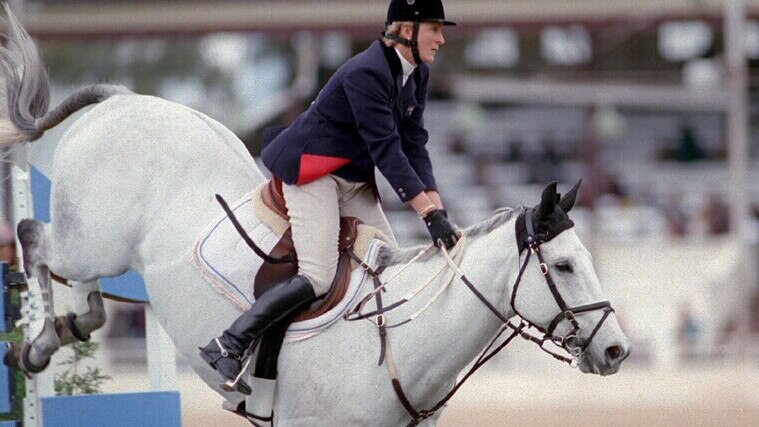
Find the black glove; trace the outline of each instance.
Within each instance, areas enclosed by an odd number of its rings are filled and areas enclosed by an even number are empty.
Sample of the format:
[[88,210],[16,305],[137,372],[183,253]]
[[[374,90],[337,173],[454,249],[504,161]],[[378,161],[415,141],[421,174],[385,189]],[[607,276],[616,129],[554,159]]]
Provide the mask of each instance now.
[[445,216],[442,210],[434,210],[423,218],[434,244],[439,246],[441,241],[445,246],[447,250],[455,246],[459,236],[455,229]]

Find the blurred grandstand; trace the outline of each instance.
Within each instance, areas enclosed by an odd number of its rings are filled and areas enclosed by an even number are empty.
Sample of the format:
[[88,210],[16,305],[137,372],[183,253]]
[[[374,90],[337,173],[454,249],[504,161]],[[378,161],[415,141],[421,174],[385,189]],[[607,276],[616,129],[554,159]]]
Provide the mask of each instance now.
[[[759,0],[639,0],[581,0],[564,2],[447,0],[447,14],[461,24],[446,30],[447,43],[433,67],[433,92],[425,115],[430,133],[429,148],[444,201],[454,221],[464,228],[488,217],[496,207],[535,204],[544,184],[556,179],[564,188],[584,178],[581,206],[574,215],[579,232],[593,254],[599,276],[634,344],[632,375],[613,382],[626,409],[637,407],[620,390],[655,372],[692,372],[692,376],[674,381],[684,389],[701,378],[700,368],[718,371],[705,379],[716,388],[723,368],[728,378],[744,378],[728,368],[738,366],[755,376],[759,353],[759,289],[756,272],[759,256],[759,116]],[[262,127],[289,122],[308,104],[328,77],[347,58],[362,49],[381,32],[386,2],[362,0],[340,1],[279,0],[233,1],[18,0],[14,2],[31,34],[39,39],[57,94],[66,94],[72,86],[99,81],[117,81],[141,93],[158,95],[200,109],[236,131],[254,156],[259,152]],[[388,217],[402,245],[426,243],[426,232],[419,221],[384,184],[381,189]],[[132,329],[104,331],[114,365],[128,368],[134,341],[130,336],[140,334],[140,314],[115,304],[111,311],[131,319]],[[498,372],[518,373],[527,369],[539,378],[544,365],[534,351],[511,351],[498,362]],[[755,411],[759,396],[741,381],[732,404]],[[43,159],[60,134],[50,134],[37,155]],[[595,384],[587,393],[602,399],[610,390]],[[561,374],[575,389],[588,379]],[[523,404],[555,406],[556,401],[520,400]],[[692,397],[693,406],[714,402],[708,396]],[[682,419],[663,416],[652,422],[679,423]],[[653,393],[666,393],[666,388],[649,385]]]

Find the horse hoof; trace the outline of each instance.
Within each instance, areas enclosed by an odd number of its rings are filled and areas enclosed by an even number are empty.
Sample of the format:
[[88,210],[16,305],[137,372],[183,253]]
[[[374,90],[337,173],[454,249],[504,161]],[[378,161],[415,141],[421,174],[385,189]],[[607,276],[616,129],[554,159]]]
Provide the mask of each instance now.
[[17,344],[7,344],[7,350],[5,355],[3,359],[3,363],[7,366],[16,369],[20,369],[21,367],[19,363],[19,359],[18,355],[19,351]]
[[50,358],[48,358],[42,366],[34,365],[30,360],[29,355],[32,348],[31,344],[25,342],[21,344],[15,343],[7,347],[9,347],[3,359],[3,363],[7,366],[12,368],[21,370],[30,379],[31,375],[39,373],[46,369],[50,362]]
[[68,312],[66,316],[66,324],[73,336],[80,341],[87,342],[91,339],[90,334],[84,334],[76,324],[75,320],[77,319],[77,314],[72,312]]
[[49,365],[51,358],[47,357],[44,362],[41,366],[35,365],[32,363],[29,356],[32,348],[32,344],[24,342],[21,347],[20,368],[28,374],[36,374],[41,372],[45,370]]

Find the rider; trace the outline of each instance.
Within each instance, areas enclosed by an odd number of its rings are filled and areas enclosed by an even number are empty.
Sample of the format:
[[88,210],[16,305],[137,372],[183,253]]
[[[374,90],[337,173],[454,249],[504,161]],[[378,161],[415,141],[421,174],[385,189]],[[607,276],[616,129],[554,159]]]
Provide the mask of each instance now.
[[293,124],[266,143],[261,157],[274,176],[283,182],[283,192],[290,219],[293,242],[298,256],[299,274],[268,290],[220,336],[201,349],[201,356],[224,377],[232,380],[240,373],[242,356],[269,326],[327,293],[336,274],[338,254],[339,216],[355,216],[395,240],[376,196],[375,167],[383,174],[403,202],[409,202],[425,223],[434,243],[449,248],[455,245],[459,235],[447,218],[439,196],[429,156],[425,146],[429,137],[422,120],[428,93],[429,67],[443,42],[443,26],[456,24],[446,20],[441,0],[390,0],[385,31],[369,48],[350,59],[336,71],[311,105]]

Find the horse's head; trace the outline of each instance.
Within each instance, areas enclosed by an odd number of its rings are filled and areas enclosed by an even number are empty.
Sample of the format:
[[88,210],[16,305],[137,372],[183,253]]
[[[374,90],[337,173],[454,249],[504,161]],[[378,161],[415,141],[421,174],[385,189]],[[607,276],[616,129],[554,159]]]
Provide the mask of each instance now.
[[540,205],[525,210],[516,222],[516,234],[520,252],[520,264],[524,269],[510,296],[511,308],[525,320],[544,331],[553,341],[562,346],[575,356],[581,371],[606,375],[616,373],[622,362],[630,353],[631,345],[621,329],[611,306],[606,300],[593,267],[591,255],[578,238],[568,213],[574,205],[580,181],[563,198],[556,192],[556,183],[549,184],[543,192]]

